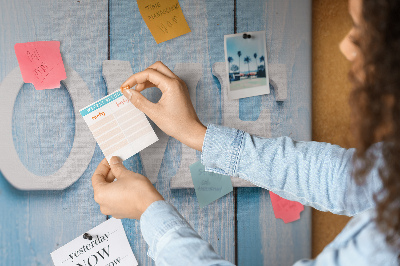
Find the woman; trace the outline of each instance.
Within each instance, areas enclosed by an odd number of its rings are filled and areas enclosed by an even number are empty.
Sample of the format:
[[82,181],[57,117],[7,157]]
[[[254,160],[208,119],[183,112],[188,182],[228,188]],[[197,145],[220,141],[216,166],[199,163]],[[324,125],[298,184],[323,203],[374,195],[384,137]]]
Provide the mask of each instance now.
[[[400,70],[400,0],[349,0],[349,11],[354,23],[353,27],[340,45],[341,51],[352,64],[351,78],[354,88],[351,99],[357,148],[347,150],[327,143],[307,142],[296,142],[287,137],[268,139],[251,136],[243,131],[210,125],[206,128],[199,120],[191,103],[186,85],[162,63],[158,62],[142,72],[132,75],[122,86],[124,95],[160,127],[164,132],[191,147],[202,152],[202,161],[207,170],[242,178],[268,189],[289,200],[294,200],[321,210],[351,216],[356,215],[337,238],[314,260],[300,260],[295,265],[397,265],[399,261],[400,233]],[[149,246],[149,255],[160,265],[178,264],[182,265],[211,264],[232,265],[215,253],[211,246],[194,231],[174,207],[166,203],[146,177],[127,170],[118,157],[113,157],[109,164],[104,160],[100,163],[92,178],[95,199],[103,213],[118,218],[140,219],[142,234]],[[158,103],[152,103],[139,93],[143,90],[155,86],[161,89],[163,95]]]

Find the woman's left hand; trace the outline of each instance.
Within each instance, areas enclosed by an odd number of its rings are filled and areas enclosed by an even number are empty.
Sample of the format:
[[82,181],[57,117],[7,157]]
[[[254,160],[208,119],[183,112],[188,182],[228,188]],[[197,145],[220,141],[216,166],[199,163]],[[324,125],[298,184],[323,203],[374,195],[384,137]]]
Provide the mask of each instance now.
[[[106,159],[102,160],[95,171],[92,177],[92,184],[94,191],[94,199],[100,206],[100,210],[103,214],[112,216],[119,219],[124,218],[139,219],[146,209],[155,201],[164,200],[162,196],[155,188],[148,178],[137,173],[127,170],[123,164],[121,159],[117,157],[112,157],[109,165]],[[118,179],[114,182],[113,182],[115,178]]]

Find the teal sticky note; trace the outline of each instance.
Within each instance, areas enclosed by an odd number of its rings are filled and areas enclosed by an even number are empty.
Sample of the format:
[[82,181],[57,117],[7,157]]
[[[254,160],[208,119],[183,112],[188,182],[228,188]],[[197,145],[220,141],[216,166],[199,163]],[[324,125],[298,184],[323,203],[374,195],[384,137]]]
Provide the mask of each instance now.
[[202,208],[212,202],[233,191],[232,183],[230,177],[223,175],[205,171],[205,167],[199,161],[189,166],[196,194],[200,207]]

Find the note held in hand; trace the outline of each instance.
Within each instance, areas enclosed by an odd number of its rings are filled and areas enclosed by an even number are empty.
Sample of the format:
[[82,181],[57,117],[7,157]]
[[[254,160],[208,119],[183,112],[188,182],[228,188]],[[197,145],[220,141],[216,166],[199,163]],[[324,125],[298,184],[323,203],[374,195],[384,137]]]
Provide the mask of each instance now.
[[117,156],[125,160],[149,146],[159,139],[156,135],[144,113],[138,109],[118,90],[110,94],[80,110],[80,113],[87,124],[108,162],[112,156]]

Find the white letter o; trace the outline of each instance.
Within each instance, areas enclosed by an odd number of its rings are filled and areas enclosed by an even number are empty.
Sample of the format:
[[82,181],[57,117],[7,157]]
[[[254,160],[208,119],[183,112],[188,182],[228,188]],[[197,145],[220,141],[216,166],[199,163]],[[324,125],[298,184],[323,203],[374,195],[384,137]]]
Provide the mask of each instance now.
[[80,108],[81,109],[94,101],[86,84],[75,70],[67,66],[65,66],[67,78],[63,83],[68,90],[72,101],[75,115],[75,133],[73,145],[69,155],[64,164],[56,173],[46,176],[39,176],[32,173],[22,164],[13,143],[12,130],[12,116],[14,104],[20,89],[24,83],[19,67],[17,67],[8,74],[0,85],[0,105],[2,109],[2,124],[0,128],[0,145],[1,149],[0,156],[0,168],[5,178],[14,186],[19,189],[26,190],[58,190],[66,188],[72,184],[83,174],[92,158],[95,150],[96,143],[79,112]]

